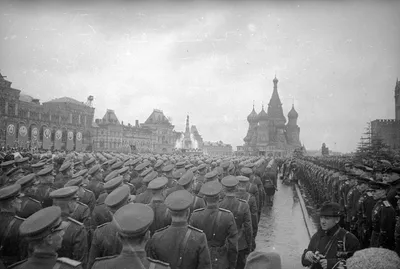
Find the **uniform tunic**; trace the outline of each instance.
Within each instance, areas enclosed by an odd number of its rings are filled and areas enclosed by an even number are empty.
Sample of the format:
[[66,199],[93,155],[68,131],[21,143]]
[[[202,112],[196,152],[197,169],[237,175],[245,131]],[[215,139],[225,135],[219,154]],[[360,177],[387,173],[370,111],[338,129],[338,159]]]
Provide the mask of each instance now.
[[83,188],[84,191],[82,195],[80,196],[79,197],[79,201],[85,204],[89,207],[90,211],[92,212],[96,203],[95,194],[91,191],[87,189]]
[[[312,237],[309,244],[307,249],[305,249],[301,259],[303,266],[309,266],[313,263],[305,259],[305,254],[309,251],[315,252],[318,251],[327,258],[327,269],[331,269],[339,260],[337,257],[338,248],[337,250],[338,241],[343,241],[344,245],[344,251],[349,252],[348,257],[349,257],[356,251],[360,249],[360,245],[358,240],[352,233],[348,232],[344,229],[340,228],[339,224],[334,226],[334,227],[327,231],[321,229],[316,232]],[[333,238],[332,244],[330,249],[325,253],[327,245],[332,238]],[[322,268],[318,262],[312,269],[320,269]]]
[[25,255],[22,250],[23,244],[22,239],[19,234],[19,228],[22,223],[25,219],[15,216],[14,212],[2,211],[0,213],[0,245],[2,242],[0,253],[0,257],[4,264],[8,266],[19,261],[23,259]]
[[166,227],[171,224],[171,217],[167,210],[167,207],[162,200],[152,200],[148,205],[153,209],[154,213],[154,219],[149,229],[150,231],[150,235],[152,236],[156,230],[162,229],[162,228]]
[[31,257],[26,260],[14,264],[8,268],[17,269],[51,269],[55,268],[62,269],[83,269],[82,264],[79,262],[66,258],[57,258],[57,253],[40,253],[34,252]]
[[394,250],[395,245],[394,238],[394,233],[396,221],[396,216],[394,208],[391,205],[386,199],[382,199],[377,201],[372,211],[372,231],[371,242],[370,247],[381,247],[389,249]]
[[203,231],[206,236],[210,252],[213,269],[218,269],[235,268],[238,254],[238,233],[234,217],[232,213],[225,209],[219,208],[215,205],[211,205],[206,208],[197,209],[193,212],[189,224]]
[[40,202],[41,202],[43,208],[47,207],[52,206],[53,202],[49,195],[52,191],[56,190],[51,183],[41,183],[37,185],[32,187],[32,197]]
[[69,226],[65,229],[65,233],[63,237],[62,246],[57,252],[59,256],[69,258],[81,262],[84,269],[87,262],[88,241],[87,243],[87,232],[83,224],[79,222],[72,218],[68,217],[66,220]]
[[113,256],[100,258],[96,259],[92,269],[123,269],[127,268],[148,269],[148,268],[155,269],[170,269],[168,263],[166,263],[148,258],[147,259],[145,251],[128,252],[123,251],[120,255]]
[[93,229],[93,230],[100,225],[112,221],[112,215],[107,206],[103,203],[102,204],[96,205],[92,213],[91,218],[91,229]]
[[74,211],[71,213],[71,217],[79,222],[83,223],[86,228],[88,229],[90,228],[91,220],[91,213],[89,207],[85,204],[79,201],[77,201],[76,204]]
[[97,227],[94,233],[88,259],[88,268],[91,268],[96,258],[110,256],[115,255],[120,253],[122,249],[122,245],[117,236],[116,237],[117,232],[117,228],[111,223],[113,222],[108,222]]
[[28,196],[25,196],[20,198],[22,202],[21,203],[21,209],[17,214],[19,217],[23,218],[27,218],[34,213],[42,209],[42,206],[40,202],[39,201]]
[[97,180],[92,179],[87,186],[87,189],[91,191],[92,191],[95,195],[96,200],[103,191],[104,193],[104,187],[103,189],[104,183]]
[[[200,230],[188,225],[186,221],[184,222],[174,222],[169,226],[163,229],[156,231],[152,238],[147,243],[146,249],[148,257],[169,263],[172,269],[177,269],[179,258],[182,257],[180,269],[212,269],[211,265],[210,254],[205,234]],[[180,247],[189,229],[190,229],[190,235],[187,241],[186,247]]]
[[151,201],[152,195],[152,191],[147,189],[145,191],[136,196],[136,201],[134,202],[139,203],[147,204]]
[[236,197],[240,199],[245,200],[248,204],[250,209],[251,217],[252,228],[253,236],[253,250],[255,247],[255,239],[257,235],[258,227],[258,211],[256,202],[254,196],[244,191],[240,191],[236,193]]

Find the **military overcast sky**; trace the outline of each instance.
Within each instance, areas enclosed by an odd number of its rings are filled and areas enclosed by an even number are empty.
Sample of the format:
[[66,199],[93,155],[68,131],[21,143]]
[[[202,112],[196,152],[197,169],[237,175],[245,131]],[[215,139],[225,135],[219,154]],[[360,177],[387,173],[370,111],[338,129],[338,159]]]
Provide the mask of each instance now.
[[394,118],[394,88],[396,79],[400,74],[400,1],[361,1],[346,3],[342,1],[304,1],[256,2],[240,1],[190,3],[186,1],[145,4],[138,2],[108,5],[104,4],[67,4],[25,1],[18,5],[13,1],[0,1],[0,69],[14,87],[44,102],[65,95],[84,102],[89,95],[94,95],[95,116],[100,119],[108,109],[114,109],[121,122],[134,124],[136,118],[143,123],[155,107],[163,110],[167,117],[171,117],[176,131],[184,131],[186,114],[190,115],[191,124],[196,125],[204,140],[209,141],[221,140],[234,146],[241,145],[248,128],[246,117],[251,111],[254,99],[257,113],[261,110],[261,103],[268,104],[272,91],[274,74],[279,80],[278,88],[285,116],[291,108],[293,100],[299,115],[300,137],[307,149],[319,149],[324,141],[333,150],[348,152],[354,150],[369,120],[380,118]]

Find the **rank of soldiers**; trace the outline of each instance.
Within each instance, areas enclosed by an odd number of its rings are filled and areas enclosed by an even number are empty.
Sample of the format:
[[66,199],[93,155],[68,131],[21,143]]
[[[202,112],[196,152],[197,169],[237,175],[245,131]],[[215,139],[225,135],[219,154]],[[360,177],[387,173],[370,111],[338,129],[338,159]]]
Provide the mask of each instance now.
[[37,156],[33,155],[15,159],[9,158],[2,160],[0,178],[0,268],[61,268],[199,268],[244,269],[247,255],[256,248],[255,240],[262,207],[271,201],[271,187],[276,188],[277,167],[272,160],[261,157],[232,157],[220,159],[203,156],[118,154],[114,153],[72,153],[65,154]]
[[315,204],[321,205],[325,202],[333,202],[340,205],[340,225],[357,237],[361,248],[373,247],[390,249],[396,251],[400,256],[400,217],[399,213],[400,203],[400,169],[386,160],[381,160],[371,165],[357,163],[347,160],[339,162],[333,158],[329,159],[319,158],[305,158],[301,159],[292,159],[280,160],[279,166],[285,178],[291,177],[303,186],[307,196],[311,197]]

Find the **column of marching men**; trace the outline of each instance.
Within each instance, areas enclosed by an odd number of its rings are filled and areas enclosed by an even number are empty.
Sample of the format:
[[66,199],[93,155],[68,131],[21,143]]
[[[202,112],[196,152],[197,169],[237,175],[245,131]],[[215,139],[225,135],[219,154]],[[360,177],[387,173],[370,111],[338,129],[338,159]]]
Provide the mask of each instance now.
[[10,160],[5,159],[1,164],[0,189],[0,268],[80,268],[231,268],[244,268],[247,255],[255,249],[255,243],[262,206],[272,198],[267,197],[264,186],[276,185],[276,166],[273,161],[261,157],[228,157],[223,159],[200,156],[158,155],[136,155],[101,153],[71,153],[54,157],[50,154],[41,157],[36,155]]
[[297,181],[302,185],[315,204],[320,205],[326,202],[334,202],[340,204],[341,210],[341,226],[358,237],[361,248],[380,247],[396,251],[399,256],[400,254],[400,167],[395,167],[389,162],[385,160],[378,161],[372,166],[346,160],[330,159],[316,159],[305,158],[301,159],[286,159],[279,168],[287,173],[292,172]]

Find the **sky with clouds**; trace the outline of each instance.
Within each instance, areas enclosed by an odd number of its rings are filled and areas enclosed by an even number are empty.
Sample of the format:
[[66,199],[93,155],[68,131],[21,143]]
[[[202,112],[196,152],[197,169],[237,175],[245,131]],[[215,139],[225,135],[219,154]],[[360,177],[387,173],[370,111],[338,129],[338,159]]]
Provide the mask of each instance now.
[[93,94],[96,118],[103,117],[107,108],[114,109],[119,119],[125,123],[144,122],[154,108],[161,109],[172,121],[177,131],[184,131],[186,115],[190,115],[191,124],[196,125],[204,140],[211,141],[221,140],[234,146],[241,145],[248,128],[246,117],[251,111],[254,100],[257,113],[263,104],[267,105],[272,94],[274,74],[279,80],[278,89],[286,116],[293,103],[299,114],[300,137],[307,149],[318,149],[324,141],[331,149],[346,152],[354,150],[369,120],[394,117],[394,87],[400,72],[399,50],[400,46],[400,1],[258,1],[194,2],[190,1],[136,2],[115,2],[111,5],[94,1],[77,4],[73,1],[0,1],[0,72],[13,82],[13,87],[43,101],[65,96],[84,101]]

